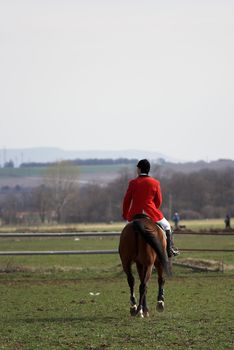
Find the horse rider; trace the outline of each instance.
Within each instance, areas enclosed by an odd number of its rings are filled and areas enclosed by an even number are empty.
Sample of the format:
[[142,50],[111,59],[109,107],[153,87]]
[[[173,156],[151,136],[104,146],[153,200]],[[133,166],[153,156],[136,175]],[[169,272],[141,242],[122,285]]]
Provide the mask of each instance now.
[[124,220],[132,221],[136,215],[140,214],[144,214],[150,218],[164,229],[167,239],[167,251],[168,257],[176,256],[179,255],[179,251],[173,246],[172,233],[170,224],[163,214],[159,209],[162,203],[162,195],[159,181],[148,175],[150,168],[150,163],[147,159],[143,159],[138,162],[137,167],[137,172],[138,176],[130,181],[126,192],[124,197],[123,204],[123,215]]

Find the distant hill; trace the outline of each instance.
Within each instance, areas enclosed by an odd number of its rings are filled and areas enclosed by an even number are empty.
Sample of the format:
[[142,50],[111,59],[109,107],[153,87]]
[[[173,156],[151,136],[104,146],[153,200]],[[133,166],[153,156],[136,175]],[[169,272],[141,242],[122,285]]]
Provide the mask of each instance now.
[[13,149],[0,149],[0,164],[3,165],[7,161],[12,160],[17,167],[22,163],[33,162],[38,162],[42,163],[53,162],[61,160],[88,159],[94,158],[101,159],[110,158],[114,159],[123,158],[127,158],[131,159],[134,158],[138,159],[143,158],[147,158],[153,161],[154,160],[163,159],[166,161],[172,162],[177,161],[174,159],[166,155],[157,152],[153,152],[141,150],[122,150],[118,151],[112,150],[107,151],[103,150],[65,150],[58,148],[41,147],[37,148]]
[[[84,185],[88,183],[96,183],[102,185],[104,185],[116,179],[122,173],[127,170],[131,176],[137,175],[135,165],[131,162],[125,164],[121,163],[111,164],[104,164],[101,160],[100,163],[79,165],[79,180],[80,184]],[[234,161],[232,160],[225,159],[209,162],[200,161],[196,162],[179,163],[167,162],[162,160],[152,163],[150,176],[161,177],[171,177],[175,173],[182,173],[187,174],[200,171],[204,169],[219,171],[230,168],[234,169]],[[0,168],[0,188],[7,186],[13,187],[17,185],[28,188],[40,185],[43,181],[43,176],[45,169],[43,164],[43,166],[7,168]]]
[[178,163],[166,162],[162,164],[159,165],[155,165],[155,168],[156,172],[159,171],[161,176],[167,175],[168,174],[172,174],[176,172],[187,173],[197,172],[200,171],[204,169],[215,170],[222,170],[228,168],[234,168],[234,161],[229,159],[222,159],[218,160],[209,162],[202,161],[194,162]]

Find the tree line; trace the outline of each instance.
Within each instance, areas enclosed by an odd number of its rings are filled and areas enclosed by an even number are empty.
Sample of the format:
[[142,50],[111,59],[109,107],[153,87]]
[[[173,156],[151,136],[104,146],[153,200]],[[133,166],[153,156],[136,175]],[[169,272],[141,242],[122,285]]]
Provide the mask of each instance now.
[[[66,163],[70,165],[74,165],[78,166],[85,165],[115,165],[122,164],[120,165],[129,164],[135,164],[137,163],[137,159],[119,158],[115,159],[109,158],[93,158],[83,159],[77,158],[79,159],[70,160],[66,160]],[[24,163],[21,163],[20,167],[23,168],[31,168],[35,167],[36,168],[40,167],[46,168],[50,166],[56,165],[57,162],[28,162]]]
[[[43,184],[34,188],[22,188],[18,186],[11,188],[5,187],[0,190],[0,217],[3,223],[7,224],[22,223],[40,223],[49,222],[68,223],[91,222],[108,222],[121,220],[122,208],[122,200],[130,179],[137,175],[130,172],[127,168],[122,170],[119,177],[104,186],[94,183],[80,186],[79,181],[79,168],[66,162],[61,162],[48,167],[43,180]],[[178,211],[182,219],[218,218],[223,217],[227,214],[234,216],[234,169],[228,168],[220,170],[213,170],[205,169],[187,174],[176,172],[165,174],[158,164],[152,170],[151,175],[160,180],[163,197],[162,211],[167,218],[171,219],[174,212]]]

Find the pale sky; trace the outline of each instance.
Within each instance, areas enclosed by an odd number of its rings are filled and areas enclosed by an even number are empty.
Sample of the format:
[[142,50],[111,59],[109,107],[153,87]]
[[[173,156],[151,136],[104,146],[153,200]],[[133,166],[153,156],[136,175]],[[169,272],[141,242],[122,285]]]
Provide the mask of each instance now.
[[140,149],[159,152],[181,160],[213,160],[221,158],[234,159],[234,1],[222,0],[140,0],[96,1],[84,0],[0,0],[0,148],[23,148],[43,146],[58,147],[69,150],[109,150]]

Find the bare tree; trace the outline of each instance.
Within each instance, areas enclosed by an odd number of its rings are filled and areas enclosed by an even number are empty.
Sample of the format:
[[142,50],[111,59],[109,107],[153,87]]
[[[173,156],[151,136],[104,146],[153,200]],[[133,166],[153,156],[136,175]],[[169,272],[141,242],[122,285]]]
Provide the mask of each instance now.
[[44,184],[43,184],[38,187],[32,190],[32,195],[34,208],[37,210],[41,221],[43,224],[45,221],[47,217],[48,220],[48,214],[51,210],[51,188],[46,187]]
[[61,161],[47,168],[44,177],[44,184],[49,190],[50,195],[47,199],[47,204],[55,213],[56,218],[57,222],[61,222],[64,218],[64,213],[65,209],[72,203],[73,199],[77,196],[78,190],[78,182],[79,168],[73,165],[67,161]]
[[4,223],[7,224],[13,224],[17,222],[17,211],[18,213],[21,209],[21,202],[19,196],[15,195],[17,194],[10,193],[9,194],[5,196],[4,201],[5,202],[1,203],[1,215]]

